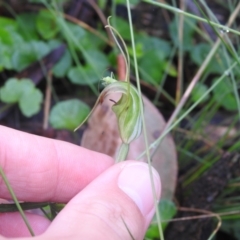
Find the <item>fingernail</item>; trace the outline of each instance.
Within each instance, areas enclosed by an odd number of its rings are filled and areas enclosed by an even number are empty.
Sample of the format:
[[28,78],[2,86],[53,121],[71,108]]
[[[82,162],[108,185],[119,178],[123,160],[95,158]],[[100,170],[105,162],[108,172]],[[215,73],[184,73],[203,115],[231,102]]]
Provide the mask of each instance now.
[[[154,198],[151,185],[149,169],[148,165],[145,163],[134,163],[124,166],[119,176],[118,181],[118,185],[120,189],[124,192],[133,200],[140,210],[144,216],[151,212],[154,207]],[[152,168],[153,177],[156,194],[158,199],[160,198],[160,194],[161,188],[160,179],[159,175],[156,170]]]

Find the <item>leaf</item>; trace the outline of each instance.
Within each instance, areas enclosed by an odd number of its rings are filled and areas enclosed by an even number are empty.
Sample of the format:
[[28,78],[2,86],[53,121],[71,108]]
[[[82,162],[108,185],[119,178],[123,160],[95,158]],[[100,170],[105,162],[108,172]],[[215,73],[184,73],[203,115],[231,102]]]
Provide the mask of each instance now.
[[[192,91],[191,96],[192,101],[195,102],[199,100],[202,96],[208,89],[208,87],[204,84],[199,82],[199,84],[198,82]],[[208,100],[209,99],[209,95],[208,95],[200,102],[204,102]]]
[[13,68],[19,71],[23,70],[25,68],[36,61],[41,59],[43,57],[48,54],[50,50],[49,46],[45,43],[40,41],[30,41],[32,42],[22,44],[19,47],[14,53],[12,57],[12,62]]
[[0,43],[0,71],[6,69],[12,69],[12,62],[11,60],[12,56],[12,52],[13,52],[11,48]]
[[73,67],[69,70],[68,75],[68,77],[72,83],[82,85],[86,85],[95,83],[99,81],[102,76],[103,73],[106,69],[109,64],[108,58],[102,53],[100,51],[96,50],[88,50],[88,59],[87,59],[89,64],[82,66]]
[[[82,46],[85,50],[91,50],[95,49],[95,50],[103,48],[105,46],[105,42],[100,38],[95,36],[95,35],[90,32],[85,32],[84,36],[82,37],[81,38],[80,42]],[[100,31],[103,36],[106,35],[104,31],[103,33]]]
[[236,238],[234,239],[240,239],[240,230],[239,225],[240,227],[240,218],[236,219],[232,218],[234,219],[225,219],[222,223],[221,230],[229,234],[231,236]]
[[177,72],[176,68],[172,65],[171,64],[168,68],[168,63],[165,59],[169,56],[171,52],[171,48],[169,43],[163,40],[154,37],[150,37],[145,35],[139,35],[137,42],[138,44],[142,44],[142,50],[143,54],[139,60],[139,65],[142,70],[143,68],[143,71],[141,71],[141,77],[144,79],[148,82],[154,84],[159,84],[160,81],[162,77],[163,71],[167,70],[168,74],[171,76],[176,76]]
[[90,111],[90,109],[86,104],[79,100],[75,99],[70,99],[72,100],[68,100],[57,103],[52,109],[50,115],[50,124],[51,124],[53,128],[60,129],[74,130],[82,121],[86,118]]
[[52,39],[47,42],[50,49],[53,50],[57,48],[62,44],[65,44],[63,42],[58,39]]
[[3,87],[1,88],[0,89],[0,95],[1,101],[5,102],[6,103],[16,103],[20,99],[22,92],[22,87],[20,81],[14,78],[8,80],[7,81]]
[[188,51],[192,50],[193,42],[193,35],[195,30],[196,20],[191,19],[191,20],[184,18],[184,22],[183,37],[183,42],[184,43],[179,43],[178,33],[179,29],[178,24],[178,17],[175,17],[171,23],[169,27],[171,37],[176,46],[180,47],[178,46],[181,44],[183,45],[183,50]]
[[113,22],[115,23],[113,24],[117,26],[118,33],[119,31],[120,36],[122,36],[124,40],[131,40],[131,38],[129,24],[127,21],[121,18],[117,17],[115,17]]
[[17,28],[19,32],[20,32],[22,37],[23,37],[25,41],[30,41],[39,39],[38,34],[36,27],[36,23],[37,15],[34,13],[22,13],[24,14],[19,14],[16,19],[17,21]]
[[70,69],[68,73],[68,77],[71,82],[75,84],[82,85],[86,85],[95,83],[99,81],[99,79],[98,74],[96,74],[91,66],[87,65],[83,67],[83,66],[74,67],[70,68]]
[[[147,74],[143,74],[143,72],[141,72],[141,75],[147,82],[152,83],[152,80],[150,79],[154,79],[155,83],[159,83],[161,79],[163,72],[164,69],[163,68],[165,65],[165,60],[164,60],[158,56],[160,55],[155,51],[147,51],[139,61],[139,67],[145,70]],[[151,62],[150,60],[151,58]]]
[[147,35],[139,35],[139,36],[136,41],[138,42],[136,43],[142,44],[143,47],[142,48],[143,52],[147,52],[150,51],[150,52],[154,51],[159,55],[159,59],[165,59],[170,56],[171,51],[171,47],[169,43],[169,42],[166,41],[155,37],[151,37]]
[[17,32],[10,30],[0,29],[0,43],[11,48],[11,50],[15,50],[15,49],[19,48],[19,44],[21,44],[23,43],[23,39]]
[[21,98],[20,97],[19,106],[20,108],[22,113],[27,117],[30,117],[39,112],[41,103],[43,99],[43,95],[42,95],[41,91],[35,88],[34,88],[30,91],[28,90],[27,94],[23,94]]
[[[177,209],[175,205],[172,201],[165,199],[161,199],[161,200],[158,206],[159,210],[159,211],[161,214],[161,221],[167,221],[172,219],[176,213],[177,211]],[[146,233],[145,237],[150,238],[155,238],[160,239],[158,227],[156,223],[156,215],[153,219],[153,222],[155,222],[155,224],[151,224],[148,229]],[[163,230],[165,229],[168,223],[169,222],[162,222],[162,226]]]
[[43,38],[47,40],[53,38],[59,31],[59,27],[57,23],[56,18],[50,11],[46,10],[41,10],[38,15],[37,17],[36,24],[37,29],[39,33],[42,37]]
[[93,69],[95,69],[96,72],[98,72],[99,77],[101,76],[103,71],[107,68],[108,64],[109,64],[108,59],[104,54],[97,50],[89,50],[88,53],[88,55],[90,58],[89,64],[92,65]]
[[210,45],[205,43],[200,43],[196,45],[195,45],[190,52],[190,56],[193,62],[199,66],[201,65],[207,56],[211,49]]
[[11,18],[4,17],[0,17],[0,24],[1,28],[3,28],[8,30],[12,29],[10,30],[15,30],[17,26],[16,21]]
[[2,43],[6,45],[13,45],[13,40],[8,30],[2,29],[0,29],[0,39],[1,43]]
[[[213,89],[213,91],[214,99],[223,107],[227,110],[232,111],[234,111],[238,109],[237,102],[233,93],[233,87],[226,79],[222,81]],[[217,79],[216,78],[213,82],[217,81]]]
[[65,76],[67,73],[72,64],[72,60],[70,52],[66,49],[64,55],[62,57],[57,63],[52,70],[54,75],[55,76],[60,78]]
[[[70,30],[71,35],[74,37],[75,41],[72,40],[72,37],[69,37],[69,40],[72,46],[77,50],[79,50],[79,48],[78,44],[81,43],[82,39],[86,36],[86,31],[81,27],[75,24],[67,22],[66,24],[68,29],[69,32]],[[66,30],[65,34],[68,34]]]
[[19,106],[21,111],[25,116],[30,117],[35,114],[40,110],[40,105],[42,101],[43,97],[41,92],[38,90],[30,79],[23,79],[19,80],[15,78],[10,78],[0,90],[0,96],[2,101],[6,103],[19,103]]

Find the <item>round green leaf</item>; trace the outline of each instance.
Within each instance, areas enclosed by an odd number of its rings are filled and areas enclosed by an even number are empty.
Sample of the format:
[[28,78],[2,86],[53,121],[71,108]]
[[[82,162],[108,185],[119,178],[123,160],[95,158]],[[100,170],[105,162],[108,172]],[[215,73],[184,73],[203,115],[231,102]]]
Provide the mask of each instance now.
[[14,53],[12,57],[12,64],[15,70],[16,69],[17,71],[21,71],[32,63],[40,59],[44,56],[49,53],[50,49],[48,45],[46,43],[39,41],[30,41],[32,42],[25,43],[20,46],[19,47]]
[[14,78],[8,80],[7,81],[3,87],[1,88],[0,89],[0,98],[2,102],[9,103],[13,103],[18,102],[22,93],[21,90],[21,85],[20,81]]
[[[82,38],[81,36],[81,44],[83,49],[88,50],[97,49],[101,49],[105,46],[105,42],[100,38],[95,36],[93,33],[89,32],[85,32],[85,34]],[[102,35],[104,35],[107,33],[101,32]]]
[[[86,31],[81,27],[75,24],[68,22],[67,21],[67,26],[68,30],[70,33],[69,42],[70,40],[69,44],[71,44],[71,46],[78,50],[79,50],[79,43],[81,43],[82,39],[84,39],[86,35]],[[65,34],[69,35],[69,33],[65,30],[64,34],[67,35]],[[74,38],[75,40],[71,39]]]
[[[192,50],[193,42],[193,35],[195,31],[196,21],[197,20],[191,19],[191,20],[184,18],[183,38],[183,42],[179,42],[178,32],[179,30],[179,23],[178,25],[179,20],[179,16],[176,16],[169,25],[170,35],[175,45],[178,46],[182,45],[183,49],[187,51],[188,51]],[[181,29],[180,31],[182,31]]]
[[28,89],[27,93],[22,95],[21,99],[20,97],[19,106],[21,111],[26,117],[30,117],[39,112],[43,96],[40,90],[33,88],[32,90]]
[[12,52],[13,52],[11,47],[3,45],[0,42],[0,69],[4,70],[2,69],[6,68],[7,69],[12,69],[12,62],[11,60],[12,56]]
[[1,28],[7,29],[10,30],[15,30],[17,26],[16,22],[13,18],[1,17],[0,18],[0,24]]
[[[237,102],[233,93],[233,88],[231,84],[226,79],[222,81],[214,88],[213,92],[215,100],[223,107],[227,110],[232,111],[234,111],[238,109]],[[216,81],[217,79],[213,80]]]
[[86,118],[90,111],[90,109],[86,104],[79,100],[75,99],[70,99],[72,100],[68,100],[57,103],[52,109],[50,115],[50,124],[51,124],[53,128],[60,129],[74,130],[82,121]]
[[114,22],[114,23],[117,27],[117,29],[120,34],[123,38],[123,39],[127,40],[131,40],[131,38],[129,24],[127,21],[121,18],[117,17],[115,17]]
[[0,98],[3,102],[10,103],[19,103],[19,106],[21,111],[25,116],[30,117],[35,114],[40,110],[40,105],[42,101],[43,97],[41,92],[38,90],[30,79],[21,79],[19,80],[15,78],[13,78],[8,80],[5,84],[0,90]]
[[141,75],[144,80],[148,82],[152,83],[152,79],[156,82],[154,83],[159,83],[161,79],[163,72],[163,71],[165,60],[164,60],[158,56],[160,55],[155,51],[149,51],[145,53],[139,62],[139,67],[147,71],[145,75],[142,71]]
[[88,53],[89,59],[89,63],[95,71],[95,72],[99,72],[99,77],[100,77],[102,72],[106,69],[109,64],[108,59],[103,53],[97,50],[89,50]]
[[72,83],[80,85],[85,85],[92,84],[98,82],[100,78],[99,77],[98,75],[91,66],[87,65],[83,67],[82,66],[74,67],[71,68],[68,73],[68,77]]
[[54,76],[58,77],[61,78],[59,77],[64,77],[71,66],[72,64],[72,60],[70,52],[67,50],[66,49],[64,54],[58,63],[54,66],[53,71]]
[[193,62],[197,64],[199,66],[201,65],[207,56],[211,49],[211,46],[209,44],[201,43],[196,45],[195,45],[190,52],[190,56]]
[[159,55],[159,59],[165,59],[170,55],[171,51],[171,47],[169,43],[169,42],[166,41],[155,37],[151,37],[147,35],[139,34],[138,38],[136,39],[137,43],[142,45],[142,50],[143,52],[154,51]]
[[37,17],[36,26],[37,24],[37,29],[40,35],[45,39],[50,39],[54,37],[58,32],[59,31],[59,27],[56,20],[56,17],[51,14],[50,11],[46,10],[41,10],[38,15]]
[[39,39],[38,33],[36,27],[36,23],[37,15],[34,13],[27,12],[29,13],[25,13],[19,14],[16,20],[18,25],[18,30],[21,34],[22,37],[27,41],[35,40]]
[[[208,89],[208,88],[205,84],[199,83],[197,83],[193,90],[191,94],[193,95],[191,97],[194,102],[198,101],[202,96],[204,94],[205,94]],[[201,102],[205,102],[207,99],[208,101],[209,95],[207,95],[207,96],[203,98]]]

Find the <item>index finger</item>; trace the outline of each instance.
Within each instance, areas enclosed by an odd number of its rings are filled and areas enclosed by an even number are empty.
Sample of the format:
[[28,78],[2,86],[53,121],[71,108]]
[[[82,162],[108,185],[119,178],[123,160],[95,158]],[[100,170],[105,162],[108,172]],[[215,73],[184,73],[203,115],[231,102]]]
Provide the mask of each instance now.
[[[28,201],[35,201],[39,202],[46,201],[67,202],[100,174],[114,163],[113,159],[109,156],[85,149],[81,147],[65,142],[41,137],[15,130],[6,127],[0,126],[0,164],[10,183],[15,193],[19,200]],[[11,199],[10,194],[0,176],[0,198]]]

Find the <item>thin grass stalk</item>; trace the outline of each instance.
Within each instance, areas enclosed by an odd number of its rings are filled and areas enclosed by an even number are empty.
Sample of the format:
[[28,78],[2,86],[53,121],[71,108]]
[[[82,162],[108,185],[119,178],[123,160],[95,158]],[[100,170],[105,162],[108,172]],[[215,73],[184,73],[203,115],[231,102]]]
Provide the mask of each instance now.
[[217,27],[223,31],[235,33],[234,34],[240,35],[240,31],[235,30],[227,26],[210,21],[206,20],[208,19],[202,18],[200,17],[187,12],[177,8],[171,6],[167,4],[162,3],[153,1],[151,0],[144,0],[142,1],[156,6],[157,6],[161,7],[170,11],[178,13],[183,15],[197,20],[202,22],[209,23],[213,26]]
[[[180,101],[183,89],[183,67],[184,63],[183,56],[183,41],[184,23],[184,15],[181,14],[179,17],[178,33],[179,43],[178,60],[178,73],[176,91],[176,105]],[[185,11],[185,5],[184,1],[186,0],[181,0],[180,2],[180,6],[181,10]]]
[[[143,127],[144,138],[146,150],[146,153],[148,161],[150,178],[154,200],[154,204],[156,211],[156,215],[158,223],[158,226],[160,237],[161,240],[164,240],[163,231],[162,227],[161,222],[160,214],[158,210],[158,201],[155,189],[151,164],[151,161],[149,148],[147,136],[146,123],[145,124],[144,113],[143,104],[144,103],[140,102],[140,107],[142,119]],[[131,38],[133,52],[133,56],[135,68],[135,72],[137,85],[138,93],[140,96],[142,95],[141,90],[140,82],[139,77],[137,60],[135,48],[135,43],[133,29],[132,22],[132,18],[131,13],[129,0],[126,0],[127,4],[128,16],[130,28]]]
[[31,235],[34,236],[35,236],[35,235],[30,225],[24,212],[21,207],[17,198],[8,180],[1,166],[0,167],[0,174],[10,194],[13,200],[16,205],[21,216]]

